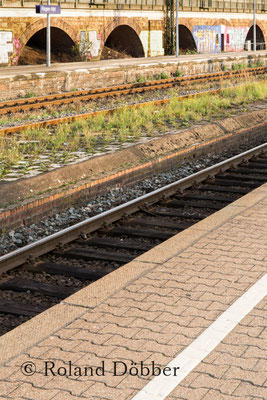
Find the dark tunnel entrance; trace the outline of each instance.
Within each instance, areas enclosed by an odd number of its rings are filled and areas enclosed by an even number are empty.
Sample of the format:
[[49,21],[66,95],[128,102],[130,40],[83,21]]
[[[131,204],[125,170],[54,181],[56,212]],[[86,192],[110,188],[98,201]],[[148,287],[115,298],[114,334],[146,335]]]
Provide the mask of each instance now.
[[101,59],[105,59],[109,58],[112,59],[116,58],[139,57],[144,57],[144,52],[142,44],[140,39],[135,30],[130,27],[126,25],[120,25],[111,32],[106,41],[104,45],[104,48],[102,52]]
[[[74,43],[70,36],[60,29],[55,27],[51,27],[51,62],[67,62],[80,61],[80,57],[74,50]],[[34,34],[29,40],[24,48],[19,60],[19,65],[42,64],[46,62],[46,28],[44,28]]]
[[[263,34],[261,29],[260,29],[258,25],[256,25],[256,50],[264,50],[266,49],[266,45],[265,43]],[[246,37],[245,41],[251,41],[251,49],[252,51],[254,47],[253,31],[253,26],[251,26]]]
[[195,41],[191,32],[187,27],[183,25],[179,25],[179,46],[181,54],[188,54],[192,53],[197,52]]

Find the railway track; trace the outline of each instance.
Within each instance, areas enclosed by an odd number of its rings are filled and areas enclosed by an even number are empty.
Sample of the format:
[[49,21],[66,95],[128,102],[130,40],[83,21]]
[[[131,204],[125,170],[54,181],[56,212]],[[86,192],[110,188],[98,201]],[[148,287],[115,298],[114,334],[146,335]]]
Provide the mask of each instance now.
[[65,229],[46,238],[17,250],[0,258],[0,325],[3,333],[15,326],[55,304],[80,289],[140,255],[160,243],[224,207],[250,191],[266,182],[267,170],[267,143],[157,190]]
[[[0,129],[0,135],[8,135],[13,133],[17,133],[28,129],[43,128],[49,126],[54,126],[59,125],[65,123],[69,123],[74,121],[104,114],[111,114],[124,108],[128,109],[133,108],[144,107],[150,105],[160,105],[168,103],[171,100],[167,98],[168,99],[163,99],[144,102],[131,105],[128,105],[121,107],[110,108],[97,111],[69,116],[65,117],[61,117],[53,119],[49,119],[37,122],[23,124]],[[212,90],[185,95],[180,96],[176,97],[180,100],[196,97],[202,96],[206,94],[216,94],[220,92],[225,89],[215,89]]]
[[0,102],[0,114],[7,114],[24,111],[43,108],[50,106],[55,106],[72,103],[78,101],[84,101],[95,100],[103,98],[140,93],[148,91],[171,88],[177,86],[181,86],[190,85],[194,83],[200,83],[213,81],[217,81],[223,79],[239,78],[249,75],[257,75],[266,73],[267,67],[258,67],[254,68],[247,68],[243,70],[231,71],[224,71],[212,73],[182,77],[176,77],[172,78],[149,81],[142,83],[124,84],[116,86],[69,92],[44,96],[12,100]]
[[[194,82],[202,82],[214,80],[219,80],[224,78],[243,77],[249,74],[265,74],[267,67],[258,67],[256,68],[250,68],[239,71],[227,71],[202,75],[194,76],[172,78],[164,80],[150,81],[144,83],[130,84],[76,92],[70,92],[27,99],[12,100],[7,102],[0,102],[0,114],[5,112],[7,113],[45,107],[49,105],[51,106],[61,105],[65,103],[72,103],[76,101],[83,101],[95,99],[103,97],[131,94],[151,90],[164,89],[179,85],[191,84]],[[171,100],[168,98],[127,105],[120,107],[111,108],[68,116],[59,117],[51,119],[46,119],[36,122],[29,122],[19,125],[5,127],[0,129],[0,134],[2,136],[20,132],[29,129],[37,129],[44,128],[48,126],[54,126],[79,120],[84,119],[102,114],[111,114],[123,108],[133,108],[142,107],[150,105],[160,105],[168,103]],[[197,92],[176,97],[180,100],[202,96],[206,94],[210,95],[219,93],[228,88],[223,88],[219,89],[213,89],[201,92]]]
[[[61,117],[53,119],[48,119],[37,122],[27,123],[22,125],[18,125],[2,128],[0,130],[0,135],[7,135],[24,131],[28,129],[35,129],[44,128],[48,126],[56,126],[64,123],[66,124],[75,121],[91,117],[100,115],[111,114],[115,112],[126,108],[129,109],[139,108],[151,105],[156,106],[167,104],[170,100],[170,98],[164,98],[166,99],[155,100],[118,107],[105,109],[97,111],[92,111],[87,113],[77,114],[65,117]],[[216,89],[200,92],[179,96],[177,96],[177,99],[182,101],[182,100],[191,98],[200,97],[208,94],[211,95],[220,93],[229,88],[224,88],[220,89]]]

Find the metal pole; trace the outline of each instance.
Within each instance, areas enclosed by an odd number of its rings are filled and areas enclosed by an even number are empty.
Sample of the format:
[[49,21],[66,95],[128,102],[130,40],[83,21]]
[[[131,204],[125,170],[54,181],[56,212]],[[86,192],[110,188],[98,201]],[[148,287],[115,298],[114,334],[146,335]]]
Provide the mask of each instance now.
[[[47,17],[47,24],[46,41],[46,66],[49,67],[51,66],[51,60],[50,56],[51,50],[51,40],[50,23],[50,15],[48,12]],[[50,5],[50,0],[47,0],[47,5]]]
[[176,0],[176,57],[180,56],[179,55],[179,32],[178,15],[178,0]]
[[253,0],[253,49],[255,53],[256,51],[256,0]]

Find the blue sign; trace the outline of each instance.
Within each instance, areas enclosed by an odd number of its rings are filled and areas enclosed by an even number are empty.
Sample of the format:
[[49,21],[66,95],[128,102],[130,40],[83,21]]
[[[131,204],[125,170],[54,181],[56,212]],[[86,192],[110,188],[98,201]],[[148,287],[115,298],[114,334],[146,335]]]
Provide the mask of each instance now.
[[36,13],[43,14],[61,14],[61,6],[47,5],[36,5]]

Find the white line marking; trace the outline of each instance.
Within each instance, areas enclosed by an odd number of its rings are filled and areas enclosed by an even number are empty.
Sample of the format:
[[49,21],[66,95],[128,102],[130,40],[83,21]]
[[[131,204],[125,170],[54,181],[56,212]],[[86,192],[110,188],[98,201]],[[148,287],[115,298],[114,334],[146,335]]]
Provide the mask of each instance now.
[[168,376],[160,375],[154,378],[139,392],[131,400],[164,400],[186,376],[210,353],[236,326],[267,294],[267,273],[260,279],[254,285],[237,300],[214,322],[195,340],[183,351],[167,365],[173,370],[173,366],[181,368],[177,372],[177,376]]

